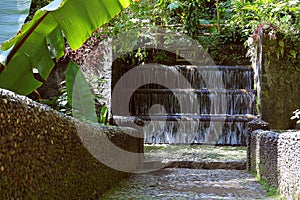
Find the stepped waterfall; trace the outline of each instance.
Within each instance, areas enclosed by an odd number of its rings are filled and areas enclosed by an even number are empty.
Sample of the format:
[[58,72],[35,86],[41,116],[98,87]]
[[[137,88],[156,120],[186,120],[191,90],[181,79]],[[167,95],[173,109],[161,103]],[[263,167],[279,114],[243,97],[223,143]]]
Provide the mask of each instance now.
[[[169,66],[154,64],[146,64],[148,65],[135,67],[136,73],[129,82],[133,83],[132,85],[128,84],[128,79],[124,80],[118,93],[116,102],[122,102],[127,94],[131,97],[128,104],[129,110],[127,113],[117,109],[113,114],[115,122],[120,125],[127,125],[125,118],[135,118],[144,122],[140,127],[144,135],[144,143],[157,144],[207,144],[230,145],[245,145],[246,141],[247,127],[247,122],[256,117],[255,104],[256,91],[253,88],[253,71],[251,67],[247,66],[195,66],[191,65]],[[123,73],[126,74],[131,69],[125,69]],[[135,83],[140,83],[140,85],[135,85]]]

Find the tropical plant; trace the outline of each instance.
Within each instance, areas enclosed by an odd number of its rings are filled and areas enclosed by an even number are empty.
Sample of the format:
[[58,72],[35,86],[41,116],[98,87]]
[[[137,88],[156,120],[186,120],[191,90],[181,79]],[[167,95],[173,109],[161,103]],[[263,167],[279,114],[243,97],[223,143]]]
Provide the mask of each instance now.
[[30,8],[29,13],[29,14],[26,19],[26,21],[28,21],[32,20],[33,17],[35,12],[45,6],[51,3],[54,0],[31,0]]
[[107,125],[108,123],[107,117],[108,111],[106,106],[105,105],[103,106],[102,107],[98,116],[98,121],[100,124],[101,125]]
[[274,34],[279,34],[292,39],[293,40],[299,40],[300,30],[299,32],[300,20],[300,1],[298,0],[287,1],[273,0],[262,0],[248,1],[232,0],[232,7],[234,14],[230,22],[232,26],[242,30],[246,37],[250,37],[253,32],[254,34],[258,31],[254,31],[262,25],[266,24],[270,25],[267,27],[274,27],[271,31],[270,36],[274,38]]
[[66,74],[66,85],[67,99],[68,105],[72,107],[72,115],[77,118],[88,122],[92,122],[96,123],[97,119],[94,99],[93,95],[90,89],[89,83],[88,83],[80,69],[75,62],[70,62],[67,69]]
[[107,117],[108,113],[107,107],[101,103],[103,96],[94,94],[93,92],[98,86],[98,82],[106,82],[97,76],[89,82],[87,80],[78,66],[75,61],[69,62],[66,72],[66,81],[61,82],[62,86],[61,95],[59,96],[54,96],[48,99],[42,99],[41,102],[67,115],[73,116],[77,118],[86,122],[92,122],[96,123],[96,121],[101,125],[107,125],[108,123]]
[[12,39],[2,44],[2,50],[6,51],[10,51],[4,63],[1,64],[0,73],[0,87],[14,91],[20,94],[28,94],[40,86],[42,83],[34,78],[33,74],[33,70],[38,72],[42,79],[46,80],[54,65],[53,59],[57,59],[64,55],[65,47],[65,38],[72,49],[77,49],[90,37],[93,31],[111,19],[123,9],[130,5],[131,0],[91,0],[87,1],[77,0],[54,0],[52,3],[36,12],[32,20],[23,26],[18,35]]
[[44,104],[49,106],[58,111],[67,115],[72,115],[72,109],[68,102],[67,93],[65,83],[65,81],[64,81],[60,84],[62,84],[62,89],[60,90],[61,94],[62,95],[57,96],[53,96],[46,99],[40,99],[39,101]]
[[295,122],[300,124],[300,109],[298,109],[293,112],[293,116],[290,118],[293,120],[298,120]]
[[[222,17],[228,17],[224,14],[229,10],[224,9],[224,3],[219,3],[217,0],[215,4],[207,0],[203,1],[197,0],[193,1],[187,0],[141,0],[143,1],[133,3],[129,8],[125,10],[117,17],[112,20],[106,27],[109,34],[113,35],[130,30],[145,27],[162,26],[172,30],[181,31],[185,30],[189,35],[194,36],[204,31],[199,25],[216,24],[220,17],[217,14],[219,10]],[[213,33],[217,32],[217,28],[213,26],[208,26],[207,31]],[[221,5],[223,8],[219,9]]]
[[[243,53],[232,55],[232,49],[227,53],[224,52],[224,46],[228,46],[234,43],[238,45],[243,43],[246,39],[245,36],[242,41],[240,32],[228,24],[233,14],[231,6],[231,0],[225,1],[214,1],[206,0],[202,1],[198,0],[194,1],[186,0],[143,0],[139,3],[134,3],[127,9],[104,26],[104,34],[112,35],[143,27],[150,28],[154,28],[159,26],[181,34],[186,34],[199,42],[208,52],[218,64],[229,63],[236,59],[237,64],[248,62]],[[158,52],[147,52],[143,54],[139,53],[143,51],[141,48],[137,55],[134,51],[126,59],[127,62],[134,63],[142,63],[146,60],[144,55],[148,53],[147,57]],[[163,36],[167,44],[174,43],[174,38],[169,38],[165,35]],[[133,40],[129,45],[141,46],[137,42]],[[217,26],[220,22],[221,26]],[[164,40],[156,40],[160,42]]]

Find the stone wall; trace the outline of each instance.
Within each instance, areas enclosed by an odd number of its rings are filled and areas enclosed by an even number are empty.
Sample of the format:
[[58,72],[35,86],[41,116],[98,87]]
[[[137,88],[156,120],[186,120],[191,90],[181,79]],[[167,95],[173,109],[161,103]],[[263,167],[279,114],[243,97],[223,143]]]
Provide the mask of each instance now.
[[[93,82],[92,85],[94,89],[94,94],[103,98],[97,98],[97,99],[101,105],[106,105],[108,112],[108,122],[112,116],[111,109],[111,104],[112,82],[112,50],[111,41],[108,39],[101,42],[97,45],[93,47],[93,49],[86,57],[83,62],[80,66],[80,68],[85,76],[89,81],[89,82]],[[94,82],[98,80],[98,82]]]
[[295,49],[299,49],[299,44],[286,40],[278,38],[275,40],[269,40],[266,35],[262,41],[262,54],[260,54],[259,42],[256,43],[256,53],[254,53],[252,58],[254,70],[256,73],[256,88],[258,92],[258,97],[262,97],[256,102],[259,104],[258,109],[261,114],[264,121],[267,121],[272,129],[278,129],[282,130],[295,128],[295,121],[290,120],[293,111],[299,108],[300,96],[300,59],[299,54],[295,55],[290,52],[295,52]]
[[252,139],[251,143],[250,143],[252,151],[251,154],[251,171],[255,171],[259,178],[267,178],[270,185],[270,186],[277,187],[278,185],[278,181],[277,176],[278,178],[277,163],[277,159],[278,155],[277,151],[278,139],[278,133],[267,131],[263,131],[259,130],[253,132],[251,137]]
[[278,144],[278,162],[279,176],[278,180],[280,193],[285,194],[289,197],[293,197],[293,199],[300,200],[300,155],[300,131],[296,132],[286,132],[279,135]]
[[[97,154],[98,152],[91,152],[94,150],[101,150],[109,153],[109,147],[96,145],[106,138],[119,147],[129,152],[143,152],[143,139],[132,137],[126,133],[137,134],[135,130],[129,128],[107,127],[102,127],[95,125],[87,125],[72,118],[63,115],[46,106],[36,103],[25,97],[16,95],[9,91],[0,89],[0,195],[0,199],[97,199],[103,193],[109,189],[123,178],[128,177],[130,173],[113,169],[101,163]],[[139,168],[142,160],[141,156],[123,158],[118,165],[131,167],[133,172],[134,167]],[[108,161],[113,162],[115,156],[110,156]],[[92,149],[90,146],[97,146]],[[89,146],[83,143],[91,144]]]
[[250,150],[250,156],[248,162],[250,161],[251,171],[256,173],[259,177],[267,179],[269,184],[274,187],[278,188],[278,192],[289,199],[300,199],[300,139],[300,131],[293,131],[277,132],[261,130],[256,130],[251,133],[251,140],[248,146],[248,150]]

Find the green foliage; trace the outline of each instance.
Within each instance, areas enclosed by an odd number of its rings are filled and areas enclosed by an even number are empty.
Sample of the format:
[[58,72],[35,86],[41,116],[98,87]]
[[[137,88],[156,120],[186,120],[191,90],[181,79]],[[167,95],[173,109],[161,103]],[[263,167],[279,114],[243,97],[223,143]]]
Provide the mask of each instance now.
[[299,38],[300,14],[300,1],[298,0],[287,1],[271,0],[268,1],[264,0],[247,1],[233,0],[232,3],[232,7],[234,14],[230,22],[232,26],[237,28],[241,30],[245,35],[247,37],[251,36],[252,33],[257,33],[256,29],[263,25],[267,24],[269,29],[267,30],[270,37],[275,37],[273,36],[277,34],[282,35],[285,39],[287,37],[299,42]]
[[[234,43],[237,44],[244,43],[240,40],[240,36],[236,29],[228,25],[227,21],[231,19],[232,15],[232,11],[230,1],[206,1],[174,0],[143,0],[140,2],[135,2],[128,8],[115,18],[108,24],[104,26],[103,33],[111,36],[134,29],[138,29],[143,27],[150,28],[160,27],[168,29],[175,32],[188,35],[199,42],[217,62],[223,64],[229,61],[236,61],[237,64],[244,64],[245,57],[243,53],[240,55],[232,54],[232,49],[227,53],[223,52],[224,47],[221,45],[226,45]],[[138,52],[134,52],[126,58],[127,62],[130,57],[131,59],[130,63],[142,63],[148,55],[147,54],[144,49],[139,49]],[[164,36],[165,41],[165,45],[174,43],[174,38],[168,38],[168,36]],[[139,46],[138,41],[130,40],[132,42],[127,46]],[[217,26],[219,20],[222,25],[219,33]],[[157,56],[157,61],[161,61],[162,56]],[[201,26],[206,24],[206,27]],[[163,41],[162,39],[157,42]]]
[[90,87],[83,74],[75,62],[71,62],[68,66],[66,73],[66,87],[68,104],[72,107],[72,113],[75,118],[83,119],[85,121],[96,123],[97,121],[94,99],[93,95],[90,90]]
[[31,2],[29,14],[27,18],[26,17],[26,21],[28,21],[32,20],[33,17],[35,12],[45,6],[52,2],[54,0],[32,0]]
[[65,37],[71,48],[75,49],[79,48],[92,33],[97,28],[110,20],[124,8],[130,5],[131,0],[92,0],[88,1],[76,0],[54,0],[51,4],[36,12],[32,20],[23,26],[19,34],[14,38],[2,44],[2,50],[5,51],[12,47],[4,65],[2,67],[5,69],[0,71],[0,87],[8,89],[20,94],[29,94],[42,84],[34,78],[32,70],[37,69],[41,77],[46,80],[54,65],[53,59],[57,59],[64,55],[65,45]]
[[269,197],[278,198],[281,196],[278,193],[276,188],[270,186],[267,179],[265,178],[258,178],[258,181],[263,187],[267,192]]
[[[209,28],[205,30],[198,26],[201,24],[216,24],[217,22],[216,5],[207,1],[202,1],[198,0],[194,1],[186,0],[143,0],[140,2],[135,2],[128,8],[106,25],[104,30],[107,34],[112,35],[143,27],[164,26],[172,30],[176,30],[182,32],[185,30],[188,34],[194,37],[204,32],[216,33],[216,27]],[[231,10],[226,9],[228,6],[222,3],[223,9],[220,10],[221,14],[221,17],[228,17],[226,13]]]
[[293,120],[297,120],[296,123],[300,123],[300,109],[298,109],[293,112],[293,116],[290,118]]
[[62,84],[63,89],[61,90],[62,94],[59,96],[55,96],[48,99],[43,99],[42,102],[43,103],[50,106],[54,109],[65,114],[73,116],[81,120],[88,122],[98,122],[102,125],[107,125],[108,123],[107,117],[108,113],[107,107],[101,104],[101,101],[104,97],[100,95],[95,95],[91,92],[98,87],[98,82],[106,82],[98,77],[94,77],[89,83],[87,81],[79,68],[75,62],[71,62],[68,67],[66,73],[66,80]]
[[54,109],[58,111],[67,115],[72,115],[72,109],[71,105],[69,105],[67,97],[67,93],[65,85],[65,81],[63,84],[64,84],[63,89],[61,91],[62,94],[59,96],[55,96],[48,99],[42,99],[41,102],[42,103],[52,107]]
[[201,33],[201,29],[198,25],[201,23],[202,24],[207,24],[211,23],[206,19],[205,20],[205,15],[202,14],[205,8],[205,4],[202,4],[205,2],[197,1],[191,1],[187,3],[186,7],[188,12],[184,14],[183,13],[184,19],[185,28],[188,32],[188,34],[194,38]]
[[116,35],[116,34],[129,31],[130,30],[140,28],[149,24],[151,24],[149,20],[154,20],[153,18],[155,14],[153,14],[157,12],[153,7],[152,8],[154,0],[151,0],[147,1],[143,0],[141,3],[136,1],[132,3],[130,7],[126,9],[122,12],[115,18],[103,27],[103,33],[110,36]]
[[106,125],[107,123],[107,117],[108,111],[106,106],[104,106],[106,105],[102,106],[98,119],[99,123],[102,125]]
[[[265,178],[260,177],[260,175],[255,173],[256,172],[252,172],[252,174],[263,187],[267,192],[268,197],[271,197],[273,199],[285,199],[283,198],[282,198],[280,194],[278,192],[276,188],[270,186],[270,185],[267,179]],[[260,166],[259,168],[261,169],[258,169],[262,172],[263,170]]]

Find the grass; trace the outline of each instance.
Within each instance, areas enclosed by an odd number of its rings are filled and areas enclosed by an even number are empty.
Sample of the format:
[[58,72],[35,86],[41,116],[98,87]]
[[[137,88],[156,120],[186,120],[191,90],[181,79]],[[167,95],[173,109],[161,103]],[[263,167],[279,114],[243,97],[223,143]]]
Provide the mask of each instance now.
[[270,197],[274,197],[272,196],[278,195],[277,189],[273,187],[270,186],[267,179],[263,178],[264,179],[258,179],[258,181],[268,193],[269,198]]
[[256,174],[254,172],[253,174],[258,181],[263,187],[267,192],[267,196],[273,199],[277,199],[284,200],[287,198],[285,198],[280,195],[275,187],[271,187],[266,178],[262,178]]

